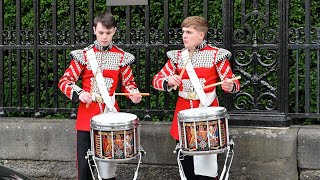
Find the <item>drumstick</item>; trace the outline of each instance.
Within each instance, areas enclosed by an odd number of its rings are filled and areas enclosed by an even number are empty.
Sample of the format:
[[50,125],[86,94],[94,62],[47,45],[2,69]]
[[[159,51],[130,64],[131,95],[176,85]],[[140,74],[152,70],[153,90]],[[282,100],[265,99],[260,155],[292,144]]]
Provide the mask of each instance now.
[[[183,74],[185,71],[187,63],[186,63],[181,72],[179,76],[180,76],[181,79],[183,75]],[[173,88],[175,90],[176,90],[178,86],[175,85]]]
[[134,92],[136,93],[115,93],[115,95],[129,95],[140,94],[142,96],[148,96],[151,94],[149,93],[140,93]]
[[[136,92],[134,93],[113,93],[116,95],[129,95],[140,94]],[[151,94],[149,93],[140,93],[141,96],[148,96]],[[90,103],[87,103],[86,106],[87,109]]]
[[[203,89],[207,89],[208,88],[217,86],[222,84],[224,82],[222,81],[220,82],[205,86]],[[236,80],[241,79],[241,76],[236,76],[238,77],[231,78],[231,80]]]

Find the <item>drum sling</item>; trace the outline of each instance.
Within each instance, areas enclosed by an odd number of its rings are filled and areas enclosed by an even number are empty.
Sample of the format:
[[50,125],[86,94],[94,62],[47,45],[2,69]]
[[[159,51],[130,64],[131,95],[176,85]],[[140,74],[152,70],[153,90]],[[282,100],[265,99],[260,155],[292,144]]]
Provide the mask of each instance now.
[[106,105],[105,112],[111,111],[113,112],[117,112],[116,108],[114,106],[114,95],[112,99],[111,98],[109,95],[109,91],[107,89],[106,85],[105,85],[103,76],[97,62],[95,54],[93,49],[89,49],[91,50],[86,51],[86,55],[91,66],[93,74],[95,75],[96,81],[102,97]]

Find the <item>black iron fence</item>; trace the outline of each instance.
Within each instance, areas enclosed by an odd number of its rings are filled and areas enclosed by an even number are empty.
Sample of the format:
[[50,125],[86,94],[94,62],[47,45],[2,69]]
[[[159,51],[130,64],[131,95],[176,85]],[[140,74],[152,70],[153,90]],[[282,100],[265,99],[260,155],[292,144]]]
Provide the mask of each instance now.
[[[154,90],[151,85],[152,78],[168,59],[165,54],[168,50],[182,48],[180,21],[176,22],[178,16],[182,19],[190,15],[201,15],[208,19],[210,27],[207,39],[210,44],[228,49],[233,52],[232,66],[236,75],[241,75],[241,91],[235,95],[225,94],[219,91],[221,105],[226,107],[230,115],[231,123],[239,125],[288,125],[292,123],[291,119],[320,118],[320,91],[320,28],[319,21],[311,15],[317,13],[317,9],[311,7],[320,7],[320,3],[307,0],[302,2],[285,0],[274,1],[266,0],[254,0],[249,2],[244,0],[193,1],[189,0],[173,1],[166,0],[159,2],[149,0],[147,5],[123,6],[108,6],[107,9],[115,14],[119,21],[119,27],[114,39],[115,44],[135,55],[134,73],[141,92],[150,92],[151,96],[146,98],[138,105],[133,105],[123,97],[118,97],[122,110],[139,114],[146,120],[154,119],[159,120],[170,120],[174,107],[176,93],[165,93]],[[97,10],[97,1],[87,0],[87,9],[79,9],[76,0],[70,0],[67,6],[60,5],[57,0],[50,2],[49,14],[50,18],[45,21],[41,18],[49,11],[37,0],[33,0],[29,15],[25,13],[20,0],[15,1],[15,18],[7,18],[6,1],[0,0],[0,115],[33,115],[37,116],[65,113],[75,116],[76,105],[71,103],[57,88],[57,84],[70,60],[69,55],[70,50],[84,47],[94,40],[92,28],[93,17]],[[34,27],[23,27],[28,15]],[[299,14],[300,20],[292,10],[300,9],[304,14]],[[60,10],[67,8],[67,13],[63,14]],[[78,16],[83,17],[80,22],[76,21]],[[153,13],[156,8],[160,9],[157,14]],[[64,15],[64,22],[58,21]],[[172,9],[180,9],[173,14]]]

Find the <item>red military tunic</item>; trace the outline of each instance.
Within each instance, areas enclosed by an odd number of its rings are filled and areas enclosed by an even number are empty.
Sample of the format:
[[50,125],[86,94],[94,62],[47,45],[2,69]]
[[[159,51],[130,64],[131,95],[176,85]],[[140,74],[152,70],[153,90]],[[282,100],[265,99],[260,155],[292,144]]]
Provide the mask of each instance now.
[[[202,87],[213,84],[226,79],[235,77],[231,69],[230,64],[228,59],[231,57],[231,53],[224,49],[211,46],[206,43],[204,40],[197,48],[190,58],[193,67],[199,79],[200,83]],[[171,91],[173,87],[168,87],[168,82],[169,78],[175,74],[180,74],[186,62],[183,61],[181,57],[181,53],[184,49],[182,50],[173,50],[166,53],[169,59],[167,62],[158,74],[154,76],[153,80],[153,84],[154,88],[159,90],[166,91]],[[200,103],[199,99],[195,100],[191,100],[180,96],[181,92],[185,94],[190,93],[195,93],[193,86],[190,80],[186,70],[182,76],[182,83],[179,88],[179,96],[177,101],[171,128],[170,133],[174,139],[179,140],[177,119],[177,115],[179,111],[186,109],[199,107]],[[240,88],[240,84],[237,79],[234,83],[234,87],[231,93],[237,92]],[[210,106],[219,106],[218,98],[215,96]],[[210,93],[214,91],[216,87],[212,87],[204,90],[205,93]]]
[[[135,59],[133,55],[124,51],[111,43],[108,47],[102,47],[96,40],[93,44],[83,49],[71,51],[72,60],[69,67],[66,70],[64,74],[61,78],[58,85],[61,91],[74,102],[79,101],[79,95],[85,91],[101,96],[100,92],[89,62],[86,55],[86,51],[93,48],[99,68],[101,69],[102,75],[104,78],[104,82],[107,88],[111,97],[114,93],[120,80],[122,83],[122,91],[127,93],[132,92],[138,92],[138,89],[134,79],[130,65]],[[76,130],[90,131],[90,119],[95,115],[100,114],[105,107],[105,103],[92,102],[87,109],[86,104],[80,101],[76,124]],[[76,83],[79,79],[80,75],[82,77],[81,89]],[[116,109],[119,110],[117,102],[115,102]]]

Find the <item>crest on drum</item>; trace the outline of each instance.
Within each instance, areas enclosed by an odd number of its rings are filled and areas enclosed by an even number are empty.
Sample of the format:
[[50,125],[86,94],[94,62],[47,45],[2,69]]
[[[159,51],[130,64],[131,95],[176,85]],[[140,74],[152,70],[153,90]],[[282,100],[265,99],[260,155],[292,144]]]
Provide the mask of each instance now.
[[[111,165],[119,162],[119,163],[127,161],[134,159],[139,156],[140,158],[139,163],[137,169],[135,173],[135,178],[137,175],[138,169],[141,162],[141,156],[146,153],[140,145],[140,141],[139,120],[136,115],[128,113],[124,113],[120,112],[117,113],[111,112],[107,113],[101,114],[94,116],[91,120],[91,129],[90,133],[91,137],[91,147],[92,151],[89,150],[86,157],[90,166],[92,175],[93,175],[91,166],[96,166],[97,168],[98,177],[105,179],[108,179],[109,175],[115,173],[115,168],[111,168]],[[105,166],[110,166],[109,170],[110,169],[114,170],[111,172],[104,172]],[[94,161],[94,165],[91,165],[90,161]]]
[[182,152],[188,155],[208,154],[212,153],[214,154],[221,153],[225,150],[228,143],[228,135],[227,120],[227,116],[225,108],[221,107],[202,107],[200,108],[196,108],[183,110],[178,113],[178,117],[179,123],[178,125],[180,137],[179,141],[181,146]]

